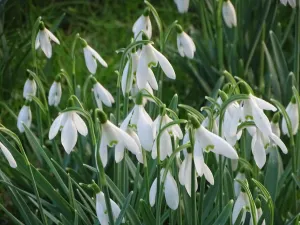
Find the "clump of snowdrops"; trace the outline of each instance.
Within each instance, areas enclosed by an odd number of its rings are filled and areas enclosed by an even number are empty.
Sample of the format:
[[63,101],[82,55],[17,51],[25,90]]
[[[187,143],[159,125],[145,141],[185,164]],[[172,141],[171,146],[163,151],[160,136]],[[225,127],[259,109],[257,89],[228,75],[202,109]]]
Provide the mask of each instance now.
[[[96,78],[96,72],[109,66],[99,53],[78,33],[71,47],[72,71],[61,69],[53,79],[53,84],[44,84],[39,75],[38,57],[45,57],[36,53],[41,50],[48,59],[55,57],[51,48],[60,48],[61,41],[45,25],[41,17],[37,19],[32,34],[33,67],[28,69],[23,91],[24,104],[18,114],[16,123],[19,133],[13,133],[9,127],[0,126],[0,148],[8,163],[6,168],[0,171],[1,180],[10,194],[17,214],[12,214],[1,202],[0,207],[14,224],[137,224],[155,225],[166,224],[219,224],[299,224],[299,190],[300,186],[299,169],[300,160],[299,143],[299,114],[300,100],[298,90],[299,77],[295,77],[296,85],[290,87],[293,93],[286,107],[276,99],[263,99],[242,77],[232,75],[221,65],[220,70],[224,80],[215,91],[214,95],[206,97],[207,104],[199,110],[184,104],[175,92],[173,98],[162,101],[164,91],[163,84],[165,79],[176,81],[176,72],[164,51],[169,39],[176,39],[178,55],[192,61],[197,53],[194,41],[176,21],[165,30],[156,9],[146,0],[144,11],[134,24],[132,41],[128,46],[117,51],[121,56],[119,68],[115,73],[117,93],[114,97],[101,81],[101,76]],[[238,23],[234,5],[228,0],[218,2],[218,24],[222,24],[221,17],[228,29],[235,29]],[[84,57],[89,75],[83,84],[77,83],[76,62],[77,57]],[[175,0],[179,13],[188,12],[189,1]],[[155,20],[159,35],[159,43],[152,42],[152,25]],[[38,165],[27,157],[28,151],[34,151]],[[289,202],[285,212],[279,211],[277,205]],[[88,94],[93,99],[93,108],[87,108]],[[62,96],[67,96],[68,102],[61,101]],[[217,35],[222,35],[222,29],[218,27]],[[295,7],[295,1],[289,1],[290,6]],[[280,1],[286,6],[287,1]],[[33,107],[37,113],[32,113]]]

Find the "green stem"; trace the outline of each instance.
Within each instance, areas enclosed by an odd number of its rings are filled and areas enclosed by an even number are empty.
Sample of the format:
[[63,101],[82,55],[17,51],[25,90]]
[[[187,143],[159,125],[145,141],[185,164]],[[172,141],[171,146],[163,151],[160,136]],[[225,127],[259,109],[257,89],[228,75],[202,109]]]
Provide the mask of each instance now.
[[300,28],[299,30],[300,22],[300,10],[299,1],[297,1],[296,13],[295,30],[296,37],[294,38],[296,39],[295,41],[294,64],[294,72],[296,79],[296,83],[295,85],[298,90],[299,88],[299,71],[300,73],[299,65],[300,55],[299,57],[300,49]]
[[218,53],[217,58],[218,56],[219,69],[221,72],[224,68],[223,55],[223,40],[222,23],[222,10],[223,0],[219,0],[217,11],[217,16],[216,20],[217,24],[217,49]]
[[265,21],[263,27],[262,31],[261,40],[260,63],[259,81],[259,87],[260,93],[263,97],[265,89],[264,74],[264,55],[265,57],[264,49],[263,47],[265,38],[266,26]]
[[[196,178],[195,176],[196,174],[195,167],[194,163],[192,163],[191,174],[191,199],[192,213],[191,224],[193,225],[197,225],[197,216],[196,201],[196,197],[195,182]],[[189,134],[191,145],[192,157],[192,161],[194,161],[194,138],[192,130],[192,128],[189,129]]]

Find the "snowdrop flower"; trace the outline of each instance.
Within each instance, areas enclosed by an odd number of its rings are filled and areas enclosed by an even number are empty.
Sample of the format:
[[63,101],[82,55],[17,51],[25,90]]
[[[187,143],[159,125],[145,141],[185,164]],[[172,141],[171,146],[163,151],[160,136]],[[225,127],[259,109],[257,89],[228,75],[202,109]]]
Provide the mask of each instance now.
[[177,25],[177,46],[179,54],[183,57],[185,56],[190,59],[193,59],[195,51],[196,51],[196,47],[191,37],[185,33],[182,29],[180,25]]
[[[177,184],[175,180],[169,171],[168,170],[164,184],[163,191],[164,191],[166,202],[169,207],[173,210],[175,210],[178,208],[179,202],[179,196]],[[155,179],[151,186],[149,195],[149,199],[151,207],[153,207],[155,204],[156,197],[157,191],[157,178],[155,178]],[[163,175],[165,171],[164,167],[163,169],[161,169],[160,173],[161,179],[160,177],[161,183],[163,179]]]
[[134,138],[133,138],[123,130],[116,126],[108,120],[106,115],[103,111],[99,111],[99,112],[98,116],[101,123],[102,132],[101,137],[101,142],[99,151],[101,160],[104,167],[107,165],[108,157],[108,146],[112,147],[112,146],[116,145],[115,150],[115,160],[118,162],[122,160],[124,155],[124,148],[126,148],[134,154],[137,155],[139,151],[139,148]]
[[243,170],[240,171],[242,172],[238,172],[234,180],[234,188],[235,196],[239,196],[239,195],[241,191],[241,186],[239,182],[237,180],[245,181],[246,179],[246,177]]
[[[217,119],[214,119],[213,122],[212,132],[216,134],[218,134],[219,128],[218,124]],[[202,126],[206,128],[207,129],[209,129],[210,118],[208,116],[203,120],[202,125]]]
[[30,127],[32,120],[32,115],[30,107],[30,102],[28,101],[27,100],[21,109],[18,115],[17,124],[17,126],[20,132],[23,133],[25,130],[23,124],[30,128]]
[[[128,123],[125,118],[125,120],[122,123],[120,127],[120,128],[128,134],[129,134],[131,138],[135,141],[138,147],[138,151],[135,153],[137,160],[141,163],[143,163],[143,160],[142,147],[139,139],[138,136],[134,130]],[[125,148],[124,147],[122,148],[116,148],[116,152],[118,149],[118,153],[119,154],[115,155],[115,159],[117,163],[121,161],[123,159],[124,155]]]
[[[250,206],[250,202],[248,196],[244,191],[245,190],[241,190],[239,195],[237,199],[234,204],[232,215],[232,224],[234,224],[235,223],[240,212],[245,206],[246,210],[249,210]],[[246,211],[244,211],[241,222],[242,221],[243,221],[242,224],[244,223],[246,216]]]
[[176,77],[175,72],[172,66],[165,56],[158,51],[150,44],[145,44],[142,48],[139,61],[137,67],[136,77],[137,81],[137,85],[139,89],[142,89],[146,87],[147,81],[153,89],[156,90],[158,89],[158,85],[156,79],[152,70],[151,69],[152,66],[156,67],[159,63],[163,71],[166,75],[168,77],[171,79],[175,79]]
[[60,102],[62,94],[62,89],[60,81],[61,77],[60,75],[57,75],[54,82],[53,83],[50,88],[48,98],[48,102],[49,106],[58,106]]
[[[160,160],[162,161],[168,156],[170,157],[172,153],[172,143],[171,134],[176,140],[176,138],[181,139],[183,138],[183,135],[179,125],[177,124],[176,124],[172,126],[163,131],[160,137],[160,148],[159,146],[160,152]],[[169,123],[173,121],[167,114],[163,115],[163,116],[159,115],[155,120],[153,126],[154,132],[156,136],[159,132],[161,128],[162,128]],[[152,158],[156,160],[157,154],[157,136],[153,145],[152,150]]]
[[123,122],[125,127],[127,127],[129,123],[137,128],[137,134],[139,138],[141,145],[145,150],[149,151],[153,150],[152,149],[154,138],[153,121],[144,108],[143,104],[143,97],[141,92],[139,92],[136,97],[136,104],[132,110],[127,116]]
[[[131,93],[131,97],[132,95],[133,99],[136,99],[137,94],[141,91],[143,93],[147,94],[154,95],[153,90],[149,84],[150,83],[147,83],[145,89],[139,90],[139,88],[138,88],[136,83],[134,81],[132,86]],[[153,99],[149,97],[143,97],[142,105],[144,105],[145,106],[148,101],[148,100],[153,102]]]
[[179,13],[186,13],[188,11],[189,5],[189,0],[174,0],[174,1],[177,6],[177,10],[178,8]]
[[49,135],[49,140],[52,140],[58,133],[61,128],[61,142],[64,148],[68,155],[72,151],[76,144],[78,136],[77,132],[84,136],[88,135],[88,130],[86,125],[83,119],[78,115],[76,111],[69,111],[59,114],[59,115],[53,122],[50,128]]
[[[181,165],[180,164],[179,175],[179,181],[181,185],[185,186],[187,192],[191,197],[191,189],[192,181],[191,177],[192,173],[192,164],[193,162],[192,153],[189,153],[185,154],[185,157]],[[198,186],[197,179],[197,174],[195,174],[195,191],[196,191]],[[207,173],[211,173],[208,167],[207,167],[209,171],[207,171]],[[210,176],[212,177],[213,175],[211,174]]]
[[32,96],[36,96],[37,88],[36,82],[35,81],[32,76],[33,75],[29,75],[29,76],[24,85],[23,92],[23,96],[26,100],[30,100],[30,101],[32,100]]
[[[123,96],[124,96],[131,91],[134,79],[136,74],[138,61],[139,61],[139,53],[137,52],[133,52],[132,54],[131,52],[130,58],[127,62],[124,68],[122,76],[121,84]],[[131,71],[129,71],[130,67],[131,65]]]
[[149,10],[147,7],[144,12],[136,21],[133,26],[132,30],[134,34],[134,38],[138,41],[138,40],[142,40],[143,31],[145,33],[148,39],[151,39],[152,35],[152,28],[151,21],[149,15]]
[[108,90],[105,89],[96,79],[97,78],[92,77],[93,87],[93,91],[97,106],[100,109],[102,109],[102,103],[109,107],[111,107],[114,102],[114,98],[113,97]]
[[40,46],[47,58],[51,58],[52,54],[52,51],[51,40],[58,44],[60,44],[59,40],[53,35],[53,33],[48,30],[45,26],[43,22],[40,22],[39,29],[35,42],[35,49],[38,49]]
[[17,164],[14,158],[8,149],[0,142],[0,148],[2,151],[9,164],[12,168],[16,168],[17,166]]
[[[286,154],[287,153],[287,149],[285,145],[278,136],[275,135],[272,131],[271,125],[267,117],[264,113],[263,110],[269,110],[276,111],[276,109],[274,106],[267,102],[262,99],[258,98],[251,94],[249,94],[249,99],[245,100],[244,99],[243,106],[243,116],[244,120],[253,120],[255,124],[262,134],[269,139],[270,139],[277,145],[281,148],[282,152]],[[257,136],[257,140],[262,140],[262,136]],[[253,131],[256,132],[255,128]],[[253,132],[251,135],[254,136]],[[261,145],[261,143],[258,144]]]
[[223,3],[222,11],[223,17],[224,20],[226,25],[230,28],[237,26],[237,21],[235,9],[233,5],[230,0],[225,0]]
[[278,112],[276,113],[275,113],[270,124],[271,124],[271,128],[273,133],[277,136],[280,137],[281,132],[280,130],[279,123],[280,117],[280,113]]
[[107,67],[108,66],[106,62],[104,60],[94,49],[90,47],[84,39],[80,38],[81,42],[82,42],[84,55],[86,65],[90,73],[94,74],[96,73],[97,65],[97,61],[105,67]]
[[281,4],[285,5],[284,6],[288,5],[286,4],[289,3],[289,5],[293,8],[297,7],[296,6],[296,0],[280,0]]
[[[295,135],[297,133],[299,125],[299,118],[298,105],[297,105],[295,97],[294,96],[288,105],[286,109],[286,111],[291,121],[292,130],[292,134]],[[289,137],[288,127],[287,129],[287,124],[284,118],[282,120],[282,130],[283,134],[288,135]]]
[[[104,193],[102,192],[100,192],[96,194],[96,213],[99,221],[101,225],[109,225],[109,220],[108,213],[105,200]],[[113,220],[116,221],[119,216],[121,210],[120,209],[118,205],[111,199],[110,198],[111,209],[112,207]],[[123,218],[122,224],[123,223],[125,222]]]

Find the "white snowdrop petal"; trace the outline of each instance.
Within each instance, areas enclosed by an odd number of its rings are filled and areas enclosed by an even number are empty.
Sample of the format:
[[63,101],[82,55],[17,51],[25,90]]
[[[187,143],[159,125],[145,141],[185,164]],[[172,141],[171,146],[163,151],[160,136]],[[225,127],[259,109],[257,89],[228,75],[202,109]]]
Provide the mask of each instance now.
[[158,51],[152,46],[151,46],[155,55],[157,58],[162,69],[168,78],[169,77],[171,79],[175,79],[176,77],[175,72],[172,66],[165,56]]
[[185,172],[187,160],[187,156],[183,161],[180,166],[179,173],[178,177],[179,179],[180,184],[183,185],[185,184],[185,176],[186,176]]
[[[240,192],[240,194],[237,199],[235,203],[234,204],[232,215],[232,223],[234,224],[239,214],[243,207],[247,206],[247,201],[245,200],[245,196],[246,194],[242,192]],[[245,220],[246,212],[244,212],[242,221],[244,221]]]
[[175,210],[178,208],[179,200],[179,196],[177,184],[175,180],[172,175],[171,175],[169,171],[168,171],[164,186],[164,191],[167,204],[171,209]]
[[40,36],[40,30],[37,34],[35,42],[35,49],[38,49],[40,46],[40,40],[39,42]]
[[105,141],[105,136],[104,138],[102,134],[99,152],[100,156],[103,166],[104,167],[106,167],[108,159],[108,153],[107,144],[108,144],[106,140]]
[[203,166],[204,162],[203,153],[202,149],[198,141],[196,141],[194,147],[194,162],[195,168],[199,176],[202,176],[203,174]]
[[204,163],[203,166],[203,173],[205,177],[206,180],[212,185],[214,185],[214,178],[212,173],[208,166]]
[[[266,161],[266,154],[263,142],[259,134],[257,133],[252,137],[251,147],[255,162],[256,162],[257,166],[261,169],[264,165]],[[259,132],[258,130],[257,132]]]
[[185,182],[184,180],[185,187],[190,197],[191,195],[191,186],[192,184],[191,179],[192,160],[192,156],[193,155],[189,154],[185,157],[187,157],[187,161],[185,167],[185,172],[184,176]]
[[[145,108],[140,108],[139,113],[139,115],[137,125],[137,133],[138,135],[142,146],[145,150],[150,151],[152,148],[153,143],[154,139],[152,124],[153,123],[151,119],[147,113],[144,109]],[[142,107],[141,105],[140,107]]]
[[106,106],[110,107],[112,106],[112,102],[114,102],[113,98],[109,92],[98,82],[95,84],[94,85],[94,93],[97,99],[98,97]]
[[231,2],[230,0],[223,2],[222,12],[224,20],[226,24],[229,28],[233,28],[232,27],[237,25],[236,13],[234,7]]
[[72,151],[76,144],[78,135],[76,127],[70,115],[69,115],[67,120],[62,130],[61,137],[61,141],[64,148],[68,155]]
[[62,90],[60,82],[58,82],[54,81],[50,88],[48,98],[48,102],[50,106],[59,106],[57,105],[61,102],[60,101],[62,94]]
[[59,115],[53,122],[50,128],[49,133],[49,140],[52,140],[57,134],[61,126],[61,123],[64,113],[63,113]]
[[23,133],[25,131],[24,126],[25,124],[29,129],[32,121],[32,116],[31,111],[29,106],[24,105],[21,109],[18,116],[17,122],[17,126],[20,132]]
[[150,189],[149,196],[149,202],[152,208],[155,204],[156,197],[157,191],[157,177],[152,184]]
[[272,133],[270,136],[270,137],[274,142],[282,151],[284,154],[287,154],[288,152],[287,148],[280,138],[276,136],[276,135]]
[[148,73],[148,64],[145,58],[146,57],[140,57],[140,59],[138,63],[136,75],[137,87],[140,89],[142,89],[146,87],[147,81],[149,76]]
[[181,40],[183,38],[179,35],[177,35],[177,48],[179,53],[181,57],[184,57],[185,56],[184,52],[184,48]]
[[58,44],[60,44],[59,40],[55,37],[53,33],[46,28],[45,27],[45,31],[46,31],[48,35],[51,40]]
[[250,93],[251,98],[253,98],[256,103],[259,107],[260,108],[264,110],[270,110],[274,112],[277,111],[277,108],[268,102],[251,94]]
[[120,130],[120,137],[119,142],[123,142],[125,146],[128,150],[134,154],[137,154],[139,152],[139,148],[137,144],[133,138],[128,134],[124,131],[120,129],[119,132]]
[[28,100],[31,100],[33,95],[34,96],[36,95],[37,87],[36,83],[34,79],[27,79],[24,85],[23,92],[23,97]]
[[51,58],[52,54],[52,48],[48,34],[45,30],[41,30],[43,31],[40,31],[40,36],[39,34],[40,40],[40,44],[41,48],[45,54],[47,56],[45,57]]
[[98,60],[101,65],[105,67],[106,67],[108,66],[104,59],[100,56],[98,52],[97,52],[92,48],[89,46],[87,46],[88,49],[93,57]]
[[0,148],[2,151],[9,164],[12,168],[16,168],[17,166],[17,164],[14,158],[9,150],[0,142]]
[[129,75],[130,77],[129,72],[129,60],[128,60],[125,66],[122,74],[121,85],[123,95],[124,97],[126,93],[128,93],[131,88],[128,87],[129,86],[131,85],[129,83],[127,87],[127,83],[127,79]]
[[86,136],[88,134],[88,130],[86,125],[83,119],[75,112],[71,113],[73,114],[73,121],[77,130],[81,135]]
[[109,220],[106,207],[105,200],[103,192],[99,192],[101,193],[97,193],[96,198],[96,213],[99,221],[101,225],[109,225]]
[[148,82],[151,87],[155,90],[158,90],[158,85],[157,81],[153,72],[149,67],[148,69],[148,74],[147,72],[148,76]]
[[96,73],[97,65],[96,61],[93,56],[91,52],[88,47],[84,47],[86,48],[83,48],[84,56],[86,65],[90,73],[94,74]]
[[[111,199],[110,198],[110,202],[112,210],[113,218],[115,222],[117,218],[118,218],[121,211],[119,206]],[[122,224],[123,223],[125,222],[123,218]]]
[[295,8],[296,6],[296,0],[288,0],[289,3],[292,8]]

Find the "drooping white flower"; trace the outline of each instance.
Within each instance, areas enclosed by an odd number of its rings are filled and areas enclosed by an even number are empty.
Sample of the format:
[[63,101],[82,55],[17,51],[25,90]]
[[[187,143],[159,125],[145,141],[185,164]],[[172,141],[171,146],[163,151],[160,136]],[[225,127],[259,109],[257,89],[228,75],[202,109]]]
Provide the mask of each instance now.
[[[269,110],[276,111],[276,109],[274,106],[267,102],[250,94],[249,95],[249,99],[243,101],[243,119],[247,121],[248,119],[253,120],[256,126],[261,132],[266,137],[272,140],[275,144],[279,146],[283,153],[287,154],[287,149],[285,145],[278,136],[275,135],[272,131],[271,125],[267,117],[264,113],[263,110]],[[253,136],[255,132],[255,129],[252,129],[252,133],[249,133]]]
[[[125,120],[124,120],[121,125],[120,128],[124,131],[131,136],[136,143],[138,147],[138,151],[135,153],[137,160],[141,163],[143,163],[143,160],[142,147],[139,139],[138,136],[132,127],[128,125],[127,121]],[[115,160],[117,163],[121,161],[124,157],[125,146],[120,146],[117,148],[116,146],[115,152],[116,150],[115,156]]]
[[137,41],[142,40],[143,31],[145,33],[148,39],[151,39],[152,35],[152,28],[151,21],[149,15],[149,9],[146,9],[142,15],[137,19],[133,26],[132,31],[134,33],[134,37]]
[[58,75],[54,82],[52,84],[50,88],[48,98],[48,102],[49,106],[58,106],[60,102],[62,94],[62,89],[60,80],[60,76]]
[[185,56],[188,58],[192,59],[194,58],[194,54],[196,50],[196,47],[191,37],[184,32],[181,27],[178,27],[177,32],[177,46],[179,54],[183,57]]
[[96,102],[99,109],[102,109],[102,103],[109,107],[111,107],[114,102],[114,98],[113,97],[107,89],[105,89],[93,76],[92,80],[93,84],[93,91]]
[[[163,188],[167,205],[173,210],[175,210],[178,208],[179,200],[179,196],[177,184],[175,180],[171,174],[168,170],[166,178],[164,182],[164,186]],[[149,194],[149,199],[151,207],[152,207],[156,204],[155,203],[157,191],[157,178],[155,178],[155,179],[151,186]],[[163,179],[163,175],[165,171],[165,169],[163,168],[160,173],[161,179],[160,177],[161,183]]]
[[137,155],[140,151],[137,143],[136,140],[123,130],[116,126],[108,120],[107,119],[106,114],[102,111],[99,112],[99,117],[101,124],[102,131],[101,136],[101,142],[99,151],[101,160],[104,167],[107,165],[108,157],[108,146],[112,147],[112,146],[116,145],[115,150],[115,159],[118,163],[119,162],[123,159],[124,155],[124,150],[125,148],[132,152],[133,154]]
[[59,40],[54,36],[52,32],[51,32],[46,28],[45,27],[43,22],[40,22],[40,26],[39,31],[36,38],[35,43],[35,49],[37,49],[40,47],[45,54],[47,58],[51,58],[52,54],[52,49],[51,40],[58,44],[60,44]]
[[[218,124],[218,122],[217,118],[213,120],[213,124],[211,125],[213,125],[212,130],[213,133],[218,134],[219,129]],[[207,129],[209,129],[210,122],[210,118],[208,116],[203,120],[202,125],[203,126]]]
[[129,123],[137,128],[137,134],[139,138],[141,144],[144,149],[148,151],[151,151],[152,149],[154,138],[153,121],[144,108],[142,104],[142,98],[141,93],[139,93],[136,99],[136,104],[132,110],[127,116],[123,122],[125,127],[127,127]]
[[108,66],[104,59],[99,55],[99,53],[94,50],[94,49],[90,47],[84,39],[81,39],[83,47],[84,56],[86,65],[90,73],[94,74],[96,73],[97,65],[97,61],[105,67],[107,67]]
[[280,0],[281,4],[285,5],[286,6],[288,2],[289,4],[292,8],[294,8],[296,7],[296,0]]
[[[249,198],[247,194],[242,190],[239,195],[237,199],[234,204],[232,215],[232,224],[234,224],[235,223],[242,208],[245,208],[249,210],[250,204]],[[242,224],[244,223],[246,216],[246,211],[244,211],[242,218]]]
[[[162,161],[168,156],[170,157],[172,153],[172,141],[171,136],[174,136],[174,138],[182,139],[183,135],[179,125],[175,124],[175,125],[171,126],[162,132],[159,143],[160,145],[159,150],[160,148],[160,160]],[[169,123],[173,121],[166,113],[164,116],[159,115],[155,120],[153,126],[154,132],[156,136],[152,149],[152,158],[156,160],[157,154],[157,136],[161,128],[162,128]]]
[[253,136],[252,139],[251,145],[252,153],[254,157],[254,159],[257,165],[260,169],[263,167],[266,162],[266,151],[268,146],[270,142],[269,138],[262,133],[259,129],[256,129],[256,131]]
[[176,77],[175,72],[172,66],[165,56],[158,51],[150,44],[147,44],[143,45],[139,61],[137,67],[137,71],[136,75],[137,83],[138,88],[141,89],[145,88],[147,83],[148,82],[153,89],[156,90],[158,89],[158,85],[156,79],[152,70],[151,69],[152,66],[156,67],[159,64],[166,75],[168,77],[171,79],[175,79]]
[[32,120],[32,115],[30,107],[29,102],[26,101],[22,108],[21,109],[18,115],[17,124],[17,126],[20,132],[23,133],[25,130],[23,124],[30,128],[30,127]]
[[239,123],[240,119],[241,111],[239,104],[236,102],[232,102],[234,103],[229,104],[225,111],[223,123],[223,136],[230,145],[234,146],[236,142],[236,141],[240,139],[242,133],[241,131],[237,132],[237,130]]
[[31,75],[30,75],[26,81],[24,85],[23,92],[23,96],[26,100],[30,100],[30,101],[32,100],[32,96],[36,96],[37,88],[36,82],[35,81]]
[[280,131],[279,123],[278,122],[274,123],[272,120],[271,123],[270,122],[272,131],[276,136],[280,137],[281,132]]
[[241,186],[239,182],[236,180],[240,180],[242,181],[246,180],[246,177],[244,173],[242,172],[238,172],[234,180],[234,190],[236,198],[238,195],[239,197],[239,195],[241,191]]
[[59,115],[53,122],[50,128],[49,135],[49,140],[52,140],[58,133],[61,128],[61,142],[64,148],[68,155],[72,151],[76,144],[78,136],[77,132],[84,136],[88,135],[88,130],[86,125],[83,119],[78,115],[76,111],[69,111],[59,114]]
[[[143,89],[139,90],[139,89],[134,81],[132,87],[131,91],[131,95],[135,100],[136,98],[136,97],[140,90],[142,93],[147,94],[154,95],[153,90],[149,84],[150,83],[147,83],[145,89]],[[153,103],[153,99],[150,97],[143,97],[142,105],[143,103],[144,107],[148,101],[152,101]]]
[[174,0],[174,1],[177,6],[177,10],[178,8],[179,13],[186,13],[188,11],[189,5],[189,0]]
[[222,11],[223,17],[224,20],[226,25],[230,28],[237,26],[237,21],[235,8],[234,7],[230,0],[225,0],[223,3]]
[[2,151],[9,164],[12,168],[16,168],[17,166],[17,164],[14,158],[9,150],[0,142],[0,148]]
[[[192,164],[193,162],[192,155],[191,153],[187,153],[186,155],[185,153],[185,157],[183,161],[180,166],[179,173],[179,181],[181,185],[185,186],[187,192],[191,197],[191,192],[192,178],[191,180],[192,174]],[[196,191],[198,186],[197,179],[198,174],[195,174],[195,191]]]
[[[96,213],[99,221],[101,225],[109,225],[109,220],[106,203],[105,200],[104,193],[102,192],[100,192],[96,194]],[[110,198],[110,202],[113,216],[113,220],[116,221],[121,211],[118,205],[111,199]],[[126,222],[125,221],[123,218],[122,223]]]
[[[292,130],[292,134],[295,135],[297,133],[299,125],[299,116],[298,107],[296,101],[292,99],[292,100],[288,105],[286,109],[286,111],[291,121]],[[282,130],[283,134],[290,136],[289,135],[289,134],[286,121],[283,117],[282,122]]]
[[[135,52],[130,54],[130,57],[125,66],[123,71],[122,76],[121,84],[123,96],[125,96],[125,94],[130,92],[132,88],[133,82],[134,81],[137,69],[137,65],[139,60],[139,52]],[[128,70],[131,69],[130,71]]]

